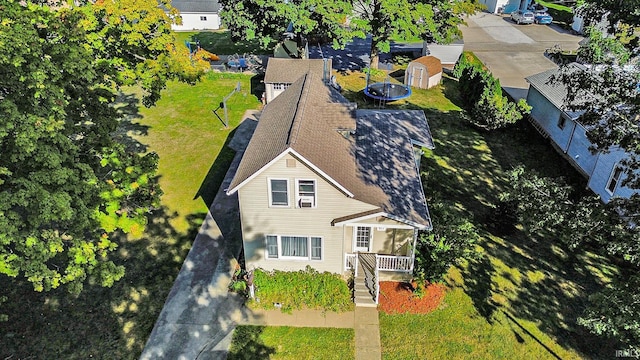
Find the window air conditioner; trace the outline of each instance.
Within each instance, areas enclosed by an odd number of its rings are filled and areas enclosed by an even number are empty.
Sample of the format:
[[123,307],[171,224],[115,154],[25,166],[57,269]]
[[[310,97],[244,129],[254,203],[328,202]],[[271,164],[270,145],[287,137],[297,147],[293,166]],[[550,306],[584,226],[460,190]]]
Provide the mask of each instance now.
[[299,207],[302,208],[310,208],[314,206],[314,197],[310,196],[301,196],[299,199]]

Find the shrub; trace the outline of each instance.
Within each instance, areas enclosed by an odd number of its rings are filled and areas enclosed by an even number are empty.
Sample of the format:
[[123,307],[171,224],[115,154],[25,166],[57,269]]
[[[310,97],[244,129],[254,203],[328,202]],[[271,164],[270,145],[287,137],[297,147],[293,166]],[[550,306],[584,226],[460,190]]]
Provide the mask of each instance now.
[[488,130],[493,130],[516,122],[522,118],[524,114],[530,112],[531,108],[522,98],[518,103],[514,103],[503,95],[501,86],[499,80],[494,77],[475,56],[469,53],[464,53],[454,68],[454,76],[459,77],[459,85],[464,107],[470,115],[469,120],[471,124],[481,129]]
[[326,272],[321,273],[308,266],[305,270],[293,272],[278,271],[268,272],[258,268],[254,272],[254,282],[256,289],[256,298],[251,305],[265,309],[275,309],[275,303],[280,303],[282,311],[287,312],[296,309],[317,309],[338,312],[347,311],[353,309],[353,303],[351,297],[351,292],[347,284],[339,275]]
[[477,255],[475,244],[479,237],[473,224],[468,220],[452,213],[451,206],[441,203],[434,203],[431,207],[432,219],[434,223],[432,232],[419,234],[416,246],[416,258],[414,266],[414,276],[420,280],[425,280],[431,282],[440,282],[451,266],[459,263],[464,259],[473,259]]

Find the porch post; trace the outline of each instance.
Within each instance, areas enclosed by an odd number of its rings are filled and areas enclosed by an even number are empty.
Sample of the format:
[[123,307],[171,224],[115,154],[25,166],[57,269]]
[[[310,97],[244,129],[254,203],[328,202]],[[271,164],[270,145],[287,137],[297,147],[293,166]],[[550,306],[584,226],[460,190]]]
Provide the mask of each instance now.
[[416,247],[417,243],[418,231],[415,227],[413,230],[414,234],[413,239],[413,243],[411,257],[412,259],[411,264],[410,271],[413,272],[415,259]]

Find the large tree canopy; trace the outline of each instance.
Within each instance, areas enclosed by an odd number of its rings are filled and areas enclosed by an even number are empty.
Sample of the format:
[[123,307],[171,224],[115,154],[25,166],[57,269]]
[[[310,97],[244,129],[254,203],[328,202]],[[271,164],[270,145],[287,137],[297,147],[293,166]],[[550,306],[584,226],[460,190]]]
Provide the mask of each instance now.
[[0,273],[13,277],[24,276],[39,292],[67,284],[70,290],[79,292],[88,276],[106,287],[121,278],[124,270],[109,260],[109,253],[115,250],[114,233],[121,232],[138,235],[143,231],[147,212],[157,203],[161,191],[153,180],[158,158],[153,152],[144,156],[130,152],[114,140],[113,133],[118,125],[118,114],[113,105],[118,86],[140,84],[145,91],[144,103],[151,105],[158,99],[166,81],[172,77],[195,82],[202,70],[190,61],[187,53],[173,47],[169,19],[155,1],[99,1],[94,4],[73,7],[59,6],[54,9],[44,5],[9,0],[0,4],[0,111],[2,118],[0,125]]
[[294,25],[294,32],[303,35],[315,33],[332,38],[336,47],[355,37],[362,37],[368,33],[372,35],[371,54],[371,67],[377,67],[379,52],[389,52],[391,39],[425,38],[430,37],[440,43],[449,43],[460,36],[459,25],[463,23],[463,16],[473,13],[481,8],[476,0],[304,0],[282,1],[276,0],[220,0],[223,10],[221,14],[222,21],[236,39],[261,39],[265,46],[282,34],[291,21]]

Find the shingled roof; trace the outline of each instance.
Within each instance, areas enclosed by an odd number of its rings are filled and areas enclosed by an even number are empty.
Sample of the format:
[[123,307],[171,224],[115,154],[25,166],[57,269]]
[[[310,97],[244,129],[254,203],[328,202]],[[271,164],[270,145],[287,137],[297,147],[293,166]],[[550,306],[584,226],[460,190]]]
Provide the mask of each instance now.
[[[321,78],[324,76],[331,76],[331,68],[332,64],[331,59],[296,59],[274,58],[269,58],[264,80],[265,83],[285,83],[289,84],[294,82],[304,75],[310,72],[315,74]],[[328,73],[324,74],[325,69]],[[326,63],[326,70],[325,67],[325,61]]]
[[346,195],[378,207],[380,212],[388,215],[392,218],[423,228],[430,228],[431,224],[419,174],[415,166],[413,143],[433,149],[433,143],[424,113],[419,111],[358,110],[335,90],[323,84],[318,75],[309,73],[304,75],[265,107],[254,134],[239,165],[237,172],[229,187],[228,194],[233,193],[258,174],[271,162],[288,153],[305,163]]
[[216,13],[220,11],[220,6],[217,0],[172,0],[171,5],[175,8],[181,13]]
[[[566,110],[566,104],[565,99],[567,95],[567,89],[565,85],[559,81],[551,83],[550,80],[552,76],[559,74],[560,70],[559,68],[554,68],[525,78],[526,81],[552,103],[557,109]],[[569,71],[580,71],[585,69],[585,67],[576,63],[569,64]],[[577,112],[566,111],[564,112],[573,119],[575,119],[579,116],[581,112]]]

